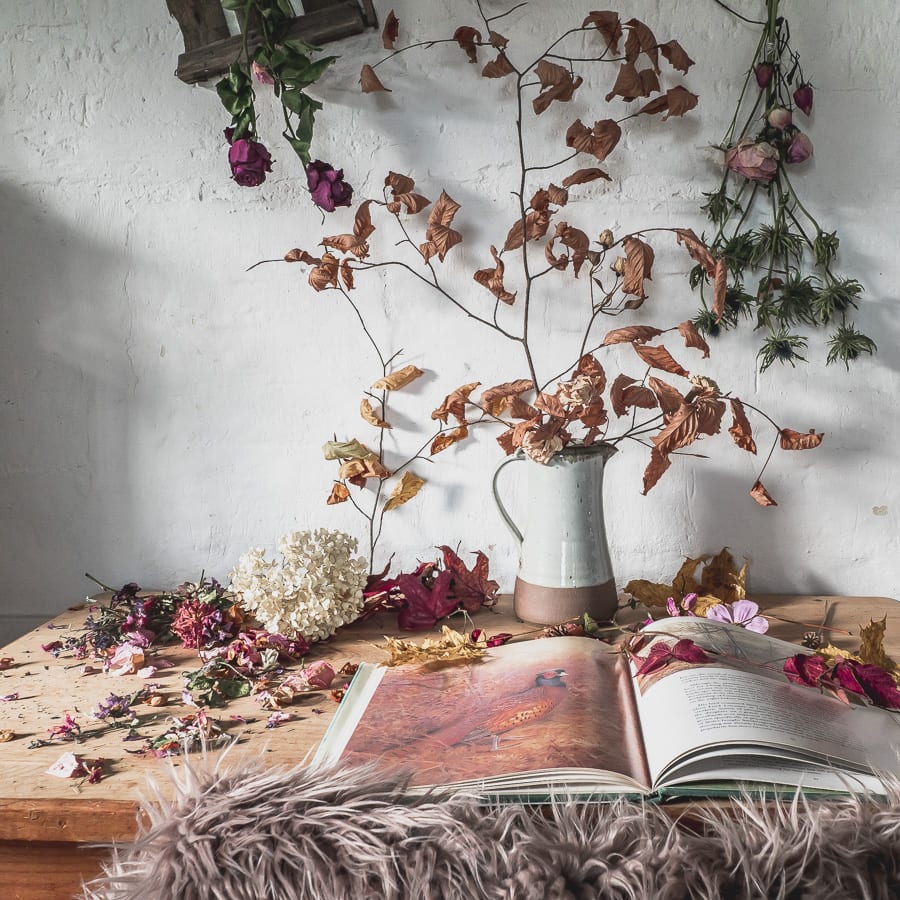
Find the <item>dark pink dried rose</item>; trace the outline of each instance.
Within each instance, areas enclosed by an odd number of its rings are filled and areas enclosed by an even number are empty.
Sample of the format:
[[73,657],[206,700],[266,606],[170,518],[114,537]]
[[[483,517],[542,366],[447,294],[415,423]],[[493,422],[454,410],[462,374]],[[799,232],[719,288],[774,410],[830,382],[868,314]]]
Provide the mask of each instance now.
[[808,136],[798,131],[793,137],[786,153],[786,161],[789,163],[798,163],[806,161],[813,153],[813,146]]
[[834,667],[834,674],[841,686],[847,691],[868,697],[877,706],[890,709],[900,709],[900,693],[894,680],[886,671],[875,665],[858,663],[852,660],[839,660]]
[[812,687],[818,686],[820,679],[826,671],[827,665],[822,657],[816,655],[798,654],[785,661],[783,670],[788,679],[796,683]]
[[353,188],[343,180],[344,175],[342,169],[336,170],[330,165],[318,159],[309,163],[306,168],[309,189],[312,195],[313,202],[320,208],[327,212],[333,212],[337,206],[350,206],[353,192]]
[[731,170],[751,180],[762,182],[769,182],[774,178],[777,171],[778,159],[778,150],[767,142],[755,142],[749,138],[743,138],[738,144],[728,149],[725,153],[725,165]]
[[811,85],[805,83],[800,85],[795,91],[793,95],[794,103],[809,117],[813,106],[813,89]]
[[778,129],[783,130],[792,124],[792,116],[790,111],[783,107],[773,107],[769,112],[767,116],[767,120],[770,126]]
[[232,170],[232,178],[241,186],[253,187],[258,186],[265,181],[266,173],[272,171],[271,157],[266,147],[260,142],[242,138],[232,142],[228,155],[228,159]]
[[756,78],[757,83],[760,89],[763,89],[768,86],[771,81],[773,74],[773,67],[767,63],[761,63],[755,67],[754,73]]

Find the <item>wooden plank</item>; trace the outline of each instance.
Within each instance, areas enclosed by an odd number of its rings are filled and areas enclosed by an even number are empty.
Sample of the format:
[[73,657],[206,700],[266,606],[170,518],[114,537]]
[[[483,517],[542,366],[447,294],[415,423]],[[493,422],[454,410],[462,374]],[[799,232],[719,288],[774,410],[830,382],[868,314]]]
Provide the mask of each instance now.
[[166,0],[169,12],[177,21],[182,33],[186,53],[229,37],[229,30],[222,7],[219,0]]
[[[314,45],[321,45],[360,33],[366,29],[367,25],[362,10],[354,0],[345,0],[330,7],[298,17],[285,30],[285,39],[299,39]],[[179,57],[176,76],[186,83],[192,84],[222,75],[239,56],[244,37],[236,35],[184,53]],[[260,41],[259,32],[251,31],[248,35],[248,42],[251,48]]]
[[67,900],[80,894],[83,882],[100,875],[103,862],[109,854],[104,848],[88,847],[70,843],[49,843],[45,842],[25,843],[0,841],[0,872],[2,876],[2,897],[9,900]]

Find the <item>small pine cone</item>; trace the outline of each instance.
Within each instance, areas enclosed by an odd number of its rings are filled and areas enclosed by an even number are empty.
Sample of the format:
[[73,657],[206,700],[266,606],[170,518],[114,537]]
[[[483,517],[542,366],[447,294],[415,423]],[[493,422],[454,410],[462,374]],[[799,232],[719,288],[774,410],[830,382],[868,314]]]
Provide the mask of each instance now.
[[584,627],[578,622],[565,622],[545,627],[538,637],[585,636]]
[[816,631],[809,631],[804,634],[802,641],[803,646],[809,649],[816,650],[820,648],[822,644],[822,639],[820,634]]

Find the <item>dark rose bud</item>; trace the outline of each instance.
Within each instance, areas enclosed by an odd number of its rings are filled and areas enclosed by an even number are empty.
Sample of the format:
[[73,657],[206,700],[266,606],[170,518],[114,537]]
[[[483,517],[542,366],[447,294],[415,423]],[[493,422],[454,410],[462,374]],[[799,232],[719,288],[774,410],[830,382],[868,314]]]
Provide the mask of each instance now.
[[320,208],[327,212],[333,212],[337,206],[350,206],[353,192],[353,188],[343,180],[343,170],[335,170],[331,165],[316,159],[306,167],[308,185],[314,203]]
[[767,63],[763,63],[756,66],[754,72],[759,89],[763,89],[767,87],[771,81],[773,74],[773,67]]
[[798,163],[803,162],[809,158],[813,153],[813,147],[809,138],[803,133],[797,132],[793,137],[786,153],[786,161],[789,163]]
[[768,112],[767,120],[770,126],[778,129],[783,130],[792,124],[792,117],[790,111],[783,107],[774,107]]
[[801,84],[795,91],[793,95],[794,103],[809,117],[813,106],[813,89],[811,85],[807,84]]
[[242,138],[233,142],[229,150],[228,158],[232,171],[232,177],[239,185],[253,187],[258,186],[265,181],[266,173],[272,170],[270,153],[262,143]]

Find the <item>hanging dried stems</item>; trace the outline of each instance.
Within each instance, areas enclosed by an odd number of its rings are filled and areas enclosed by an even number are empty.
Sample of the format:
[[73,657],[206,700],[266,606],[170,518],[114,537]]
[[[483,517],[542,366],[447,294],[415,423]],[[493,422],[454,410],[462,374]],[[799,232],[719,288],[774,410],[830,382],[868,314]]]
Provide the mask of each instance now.
[[[680,117],[695,107],[698,99],[683,84],[662,89],[660,58],[672,69],[685,74],[693,63],[677,40],[659,42],[647,25],[633,18],[623,22],[614,12],[591,12],[580,25],[564,31],[535,59],[519,58],[495,25],[508,14],[487,16],[478,3],[479,26],[461,25],[452,36],[396,46],[400,24],[392,12],[384,25],[383,42],[390,54],[361,70],[363,92],[388,91],[374,70],[403,52],[453,41],[473,64],[485,50],[491,57],[481,68],[482,78],[513,81],[514,157],[518,163],[515,213],[504,240],[490,246],[491,264],[473,272],[473,280],[494,298],[489,306],[484,294],[449,283],[441,264],[465,236],[455,225],[460,206],[444,189],[434,203],[418,191],[413,177],[392,171],[386,176],[381,199],[366,199],[356,210],[352,232],[322,237],[320,254],[294,248],[284,260],[311,265],[308,281],[315,291],[337,291],[349,300],[359,278],[383,268],[397,269],[426,287],[436,299],[522,349],[524,372],[517,378],[479,391],[480,381],[459,386],[431,412],[432,419],[445,425],[430,443],[430,457],[468,438],[472,424],[498,423],[503,429],[497,439],[506,454],[518,449],[542,464],[568,445],[635,442],[651,450],[643,485],[646,494],[670,466],[672,456],[686,454],[697,440],[719,433],[728,400],[732,415],[731,436],[738,447],[756,454],[756,443],[745,411],[757,408],[723,392],[711,378],[687,370],[657,338],[677,332],[686,347],[709,357],[709,347],[691,320],[663,328],[642,324],[614,328],[600,338],[593,335],[599,319],[635,311],[644,304],[654,261],[650,232],[671,234],[711,279],[720,313],[725,303],[727,267],[689,228],[650,228],[617,237],[605,227],[594,238],[560,218],[572,188],[612,179],[599,166],[620,144],[623,124],[639,116]],[[567,155],[554,163],[536,159],[528,136],[535,117],[561,115],[583,83],[583,66],[612,64],[616,76],[605,102],[626,103],[624,115],[587,124],[567,116],[558,130]],[[542,378],[535,360],[536,341],[545,335],[534,328],[537,313],[560,289],[559,278],[571,277],[584,289],[584,327],[569,366],[551,377]],[[823,434],[785,429],[763,414],[776,431],[772,446],[793,450],[817,447]],[[396,229],[395,255],[379,258],[370,247],[375,209]],[[596,354],[616,346],[629,347],[639,370],[634,376],[622,371],[612,379]],[[376,478],[376,495],[386,473],[353,466],[354,485]],[[749,494],[763,506],[776,505],[760,481],[767,459]],[[344,476],[334,502],[352,498]],[[423,233],[414,231],[418,218],[430,207]],[[563,170],[559,186],[546,178],[548,171]],[[662,373],[684,380],[683,388],[662,379]],[[577,168],[579,157],[590,157],[591,165]],[[386,420],[383,401],[378,418]],[[382,360],[386,374],[392,360]]]
[[840,242],[836,231],[826,231],[801,200],[793,179],[814,151],[811,140],[798,126],[794,116],[799,110],[807,120],[813,109],[814,91],[792,46],[788,21],[779,14],[779,0],[766,0],[767,17],[762,29],[732,120],[720,145],[726,167],[716,190],[706,193],[704,209],[714,229],[709,248],[727,264],[727,287],[723,301],[707,297],[708,276],[701,266],[695,267],[690,276],[691,286],[699,289],[702,305],[693,322],[708,337],[748,320],[765,336],[757,357],[761,372],[777,361],[794,366],[797,360],[805,361],[807,338],[799,330],[829,327],[827,363],[848,363],[876,350],[875,341],[858,331],[851,318],[863,293],[859,281],[836,274],[834,265]]

